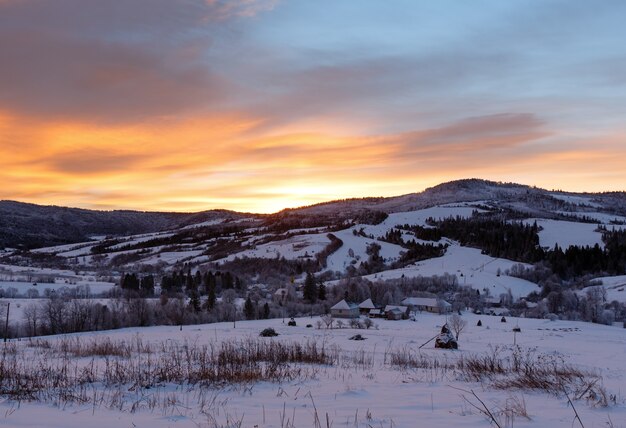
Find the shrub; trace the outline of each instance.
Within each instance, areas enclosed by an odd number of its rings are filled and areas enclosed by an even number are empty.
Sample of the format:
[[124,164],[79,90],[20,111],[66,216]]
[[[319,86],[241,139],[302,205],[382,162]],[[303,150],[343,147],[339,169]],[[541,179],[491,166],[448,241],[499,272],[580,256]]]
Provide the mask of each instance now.
[[259,335],[259,336],[264,337],[274,337],[280,335],[272,328],[265,328],[264,331],[263,329]]

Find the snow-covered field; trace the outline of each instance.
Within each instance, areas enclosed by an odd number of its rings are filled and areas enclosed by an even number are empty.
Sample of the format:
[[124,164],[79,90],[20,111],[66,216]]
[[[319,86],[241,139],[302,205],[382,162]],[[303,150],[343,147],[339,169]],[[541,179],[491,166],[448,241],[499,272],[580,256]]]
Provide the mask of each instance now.
[[601,207],[601,204],[593,201],[593,198],[585,196],[569,195],[554,193],[550,195],[555,198],[575,205],[597,207]]
[[538,226],[544,228],[539,233],[540,245],[551,249],[557,244],[564,249],[574,245],[583,246],[593,246],[597,244],[603,247],[602,236],[601,232],[597,231],[598,225],[594,224],[544,219],[529,219],[524,222],[531,225],[535,220]]
[[626,217],[610,214],[598,212],[577,212],[561,211],[557,211],[557,213],[576,217],[581,218],[585,217],[593,219],[597,221],[598,223],[607,225],[612,226],[611,222],[612,223],[616,222],[625,223],[626,221]]
[[53,283],[22,282],[14,281],[0,281],[0,288],[6,290],[10,288],[16,289],[18,294],[25,295],[29,290],[36,291],[42,296],[46,289],[53,291],[57,291],[63,288],[80,288],[84,290],[88,290],[92,295],[102,293],[110,290],[116,286],[114,283],[101,281],[92,281],[80,280],[68,282],[58,280]]
[[330,242],[326,234],[308,234],[298,235],[282,240],[273,241],[259,245],[252,249],[233,254],[223,260],[230,261],[237,257],[260,258],[269,258],[271,259],[284,257],[285,259],[292,260],[300,258],[304,258],[313,257],[324,249]]
[[374,243],[381,246],[380,255],[387,263],[391,262],[399,258],[401,252],[405,250],[400,246],[360,236],[355,236],[352,230],[361,228],[357,226],[354,228],[348,229],[333,233],[335,236],[343,241],[342,247],[327,258],[327,270],[343,272],[351,263],[358,267],[364,261],[368,260],[367,250],[367,246]]
[[505,271],[518,263],[505,259],[495,258],[482,254],[480,250],[467,247],[462,247],[457,244],[453,244],[448,247],[446,254],[442,257],[425,260],[404,268],[384,271],[379,273],[366,276],[369,280],[380,280],[401,278],[423,277],[429,277],[446,273],[456,275],[459,285],[467,285],[482,292],[487,288],[491,295],[497,297],[501,294],[510,291],[515,298],[524,297],[534,291],[540,291],[538,285],[529,281],[505,275]]
[[[178,349],[183,362],[186,352],[207,346],[218,351],[224,343],[276,342],[285,343],[314,343],[339,354],[330,365],[290,363],[300,368],[298,374],[278,382],[267,381],[217,385],[180,384],[161,381],[148,388],[128,384],[108,386],[111,394],[97,395],[105,388],[96,375],[95,383],[84,385],[88,392],[84,397],[96,397],[96,404],[54,400],[44,403],[3,398],[1,402],[0,425],[15,427],[258,427],[474,427],[493,426],[480,411],[481,406],[471,391],[484,402],[503,427],[567,427],[579,425],[565,395],[530,389],[498,389],[488,377],[478,381],[464,378],[458,369],[412,368],[392,363],[392,356],[411,355],[417,359],[449,365],[461,358],[489,355],[506,358],[515,340],[526,360],[559,365],[566,364],[599,377],[592,391],[606,391],[609,402],[605,408],[587,390],[578,397],[570,390],[570,397],[585,427],[623,427],[626,421],[626,408],[624,402],[626,335],[624,329],[586,323],[509,318],[506,324],[497,317],[463,314],[468,326],[460,334],[460,350],[454,351],[433,349],[432,342],[417,349],[437,333],[446,318],[438,315],[418,314],[417,322],[376,320],[377,328],[358,330],[347,328],[329,330],[316,328],[316,318],[297,319],[297,327],[289,327],[279,319],[230,323],[212,324],[199,326],[138,328],[76,335],[85,345],[108,338],[114,342],[141,343],[151,349],[150,353],[132,354],[131,367],[145,367],[157,357],[163,346]],[[40,352],[53,359],[51,351],[60,337],[51,337],[48,345],[16,342],[14,352],[31,354],[35,365]],[[86,356],[75,360],[76,364],[90,369],[113,367],[125,357]],[[280,335],[275,338],[258,338],[259,331],[272,326]],[[357,332],[366,337],[363,341],[348,340]],[[515,413],[516,403],[527,413],[527,417]],[[517,325],[522,331],[514,335],[511,329]],[[480,318],[482,327],[476,325]]]
[[383,236],[389,230],[398,225],[406,225],[404,224],[414,225],[427,226],[426,221],[430,218],[437,220],[453,217],[470,218],[474,211],[481,212],[485,211],[475,207],[464,204],[460,206],[456,205],[437,206],[414,211],[393,213],[388,216],[384,221],[377,225],[363,225],[358,227],[364,227],[364,232],[368,235],[372,234],[376,237]]
[[[621,276],[601,277],[595,279],[601,281],[602,285],[606,291],[606,301],[609,302],[616,301],[626,303],[626,275]],[[583,288],[583,292],[587,291]]]

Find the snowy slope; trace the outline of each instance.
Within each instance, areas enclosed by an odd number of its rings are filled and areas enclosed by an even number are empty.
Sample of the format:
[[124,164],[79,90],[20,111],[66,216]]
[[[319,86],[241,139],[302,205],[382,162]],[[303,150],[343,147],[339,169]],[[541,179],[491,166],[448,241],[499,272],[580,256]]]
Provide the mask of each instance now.
[[328,257],[326,270],[343,272],[351,264],[357,267],[369,257],[366,252],[367,246],[374,243],[381,246],[380,255],[387,263],[397,260],[404,249],[400,246],[356,235],[352,231],[361,228],[357,225],[356,227],[333,233],[335,236],[343,241],[342,247],[337,251]]
[[601,232],[597,231],[597,224],[583,223],[543,219],[530,219],[525,221],[526,224],[533,224],[534,220],[543,230],[539,231],[540,245],[546,248],[553,248],[557,244],[564,249],[574,245],[583,246],[593,246],[597,244],[603,247],[602,236]]
[[[302,365],[303,373],[310,371],[315,375],[308,379],[285,380],[279,383],[265,382],[205,387],[176,385],[163,382],[144,390],[128,385],[112,388],[98,406],[90,403],[55,406],[49,403],[2,401],[1,425],[15,427],[81,428],[138,427],[253,427],[272,428],[292,426],[305,427],[329,426],[401,428],[426,427],[487,427],[492,426],[479,409],[468,404],[467,399],[481,406],[468,391],[472,390],[495,414],[513,400],[521,401],[529,417],[514,417],[514,427],[536,428],[573,426],[574,413],[565,396],[530,390],[498,390],[488,382],[465,381],[453,372],[441,370],[400,368],[389,365],[388,353],[402,351],[450,362],[473,355],[506,355],[514,339],[511,328],[519,325],[521,332],[514,337],[522,354],[562,362],[598,374],[608,394],[617,394],[617,402],[606,407],[595,406],[584,398],[571,397],[581,419],[587,427],[622,426],[626,418],[626,408],[622,394],[626,373],[622,358],[626,345],[624,329],[577,322],[509,318],[507,323],[501,323],[499,317],[463,315],[468,324],[460,337],[460,349],[456,351],[434,350],[431,343],[418,351],[418,347],[433,337],[445,321],[443,316],[419,314],[417,322],[376,320],[377,328],[356,331],[350,328],[326,330],[304,327],[308,323],[315,323],[316,319],[297,319],[297,327],[289,327],[278,320],[238,322],[235,329],[231,323],[185,327],[182,332],[175,326],[124,330],[77,335],[87,342],[104,338],[131,342],[138,339],[159,349],[161,344],[178,345],[183,349],[235,340],[255,340],[262,329],[272,326],[281,336],[265,340],[285,343],[314,341],[339,350],[342,363],[331,367]],[[359,332],[367,339],[359,342],[347,339]],[[37,350],[24,341],[15,343],[18,348]],[[499,415],[501,426],[512,426],[505,423],[505,415]],[[151,355],[136,356],[138,364]],[[103,364],[103,359],[95,357],[94,365]],[[108,405],[115,392],[116,405]],[[93,358],[85,358],[85,364],[90,364]],[[479,318],[484,326],[475,326]]]
[[227,261],[232,260],[237,257],[241,258],[245,257],[252,258],[284,258],[290,260],[313,257],[324,249],[330,242],[326,234],[308,234],[298,235],[282,240],[273,241],[258,245],[251,249],[232,254],[222,261]]
[[[622,276],[600,277],[594,280],[600,281],[602,285],[606,290],[606,301],[609,302],[616,301],[626,303],[626,275],[620,275]],[[587,288],[582,290],[582,294],[586,293]]]
[[506,293],[510,290],[513,296],[517,298],[526,296],[533,291],[540,291],[539,286],[529,281],[505,275],[505,271],[518,263],[505,259],[495,258],[482,254],[480,250],[452,244],[443,257],[425,260],[401,269],[390,270],[367,276],[371,280],[377,280],[394,279],[404,277],[408,278],[421,276],[426,277],[440,275],[446,273],[456,275],[459,285],[467,285],[483,293],[485,289],[489,290],[490,295],[497,297],[502,293]]
[[389,214],[388,218],[378,225],[361,225],[358,227],[363,227],[365,234],[377,237],[384,235],[389,230],[399,225],[402,226],[406,224],[412,225],[427,226],[426,220],[432,218],[436,220],[443,219],[450,217],[458,217],[467,218],[471,217],[474,211],[485,212],[472,206],[463,205],[459,206],[436,206],[429,208],[406,212],[401,212]]

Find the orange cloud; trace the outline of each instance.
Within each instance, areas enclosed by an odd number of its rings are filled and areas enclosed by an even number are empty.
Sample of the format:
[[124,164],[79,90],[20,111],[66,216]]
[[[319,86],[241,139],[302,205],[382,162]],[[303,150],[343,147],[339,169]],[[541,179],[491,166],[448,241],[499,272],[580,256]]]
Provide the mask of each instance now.
[[145,210],[192,211],[214,208],[228,208],[242,211],[269,212],[338,198],[393,195],[414,192],[447,180],[472,176],[508,181],[513,180],[546,187],[559,187],[574,190],[608,190],[606,182],[626,183],[622,158],[615,153],[626,154],[619,136],[603,137],[551,152],[546,150],[545,139],[554,138],[542,122],[531,116],[503,116],[478,118],[451,124],[446,127],[386,135],[363,135],[343,129],[337,133],[319,123],[315,131],[293,127],[257,131],[262,120],[240,114],[207,115],[162,119],[130,125],[121,124],[102,126],[76,121],[54,122],[30,119],[2,113],[0,117],[0,180],[7,185],[0,187],[0,198],[42,203],[107,209],[126,208]]

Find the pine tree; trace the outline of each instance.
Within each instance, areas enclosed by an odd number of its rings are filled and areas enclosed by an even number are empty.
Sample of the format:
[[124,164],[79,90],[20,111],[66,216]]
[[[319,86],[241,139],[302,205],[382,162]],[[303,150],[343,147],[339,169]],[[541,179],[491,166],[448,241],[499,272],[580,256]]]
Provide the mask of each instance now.
[[303,298],[311,303],[315,303],[317,299],[317,291],[316,282],[315,278],[313,274],[309,272],[306,277],[303,290]]
[[121,286],[122,289],[139,291],[139,280],[136,275],[137,274],[132,273],[134,274],[129,274],[123,275],[122,279]]
[[154,287],[155,287],[153,275],[149,275],[142,278],[141,279],[140,284],[140,288],[144,295],[152,296],[154,293]]
[[215,305],[216,299],[215,286],[214,284],[210,286],[209,287],[208,294],[207,296],[206,307],[209,311],[213,309]]
[[248,296],[245,302],[244,307],[244,314],[247,320],[251,320],[255,318],[255,308],[249,296]]
[[263,307],[263,317],[264,319],[268,319],[270,315],[270,311],[269,304],[266,302]]
[[326,300],[326,287],[323,282],[320,282],[317,289],[318,297],[319,300]]
[[198,313],[201,309],[201,305],[199,296],[198,292],[195,289],[191,291],[189,304],[193,311]]

